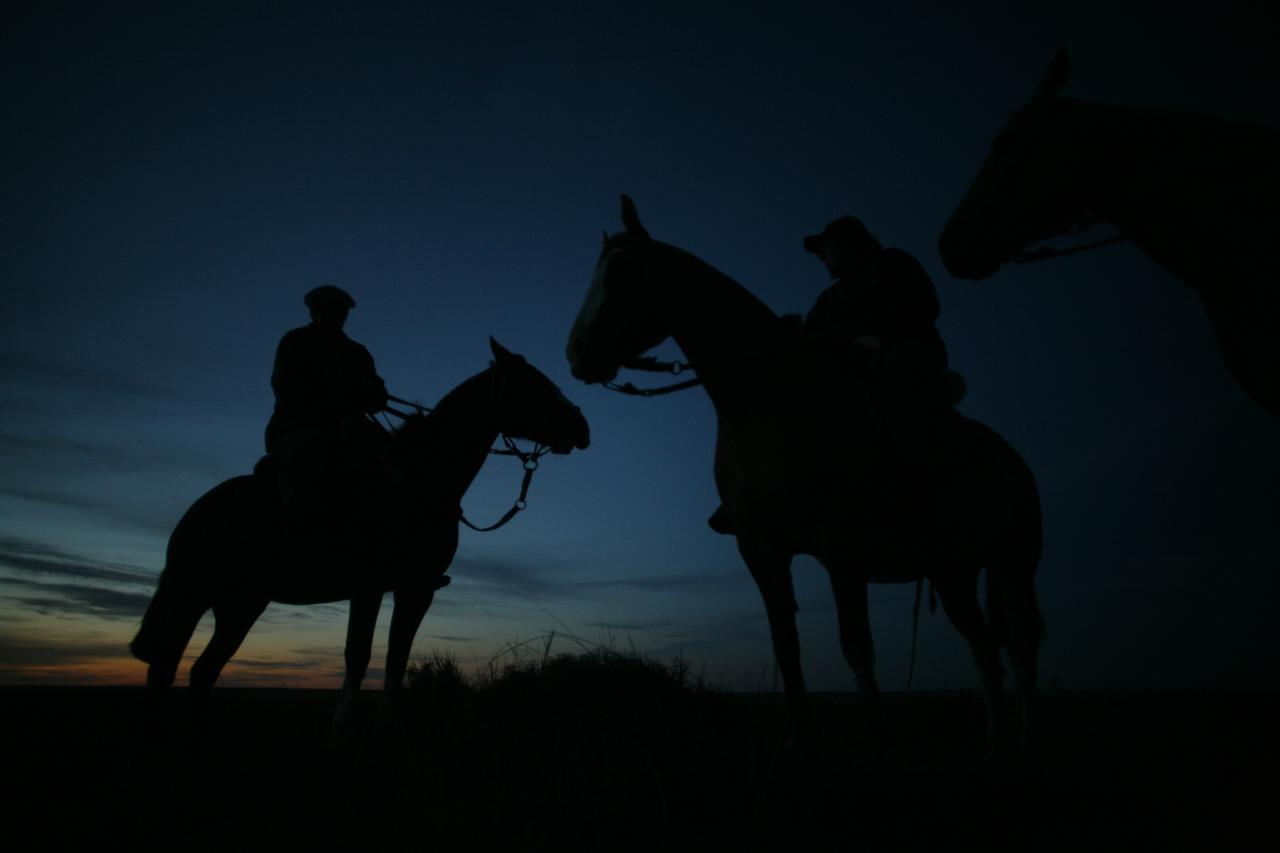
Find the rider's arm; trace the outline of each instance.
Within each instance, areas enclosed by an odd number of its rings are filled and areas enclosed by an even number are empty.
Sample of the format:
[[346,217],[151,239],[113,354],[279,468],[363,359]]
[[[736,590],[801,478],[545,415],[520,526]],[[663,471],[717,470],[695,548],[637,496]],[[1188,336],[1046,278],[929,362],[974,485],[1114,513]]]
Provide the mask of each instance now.
[[938,319],[940,308],[936,290],[927,273],[915,258],[905,252],[895,249],[886,249],[882,258],[880,270],[880,284],[885,290],[884,312],[885,332],[894,336],[907,335],[922,326],[931,325]]
[[373,359],[367,349],[358,343],[352,342],[352,352],[353,372],[350,390],[356,406],[362,411],[372,414],[384,409],[388,401],[385,383],[377,373]]
[[315,407],[317,401],[323,397],[323,391],[311,362],[304,330],[298,329],[285,334],[278,345],[271,380],[271,384],[277,400],[281,405],[294,412],[303,412]]

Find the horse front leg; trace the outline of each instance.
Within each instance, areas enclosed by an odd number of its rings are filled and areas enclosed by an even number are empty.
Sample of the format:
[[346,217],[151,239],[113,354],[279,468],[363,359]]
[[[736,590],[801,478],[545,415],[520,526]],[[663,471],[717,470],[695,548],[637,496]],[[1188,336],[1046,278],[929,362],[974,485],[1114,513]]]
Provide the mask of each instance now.
[[865,579],[848,565],[827,565],[837,611],[841,649],[847,662],[854,672],[859,692],[867,709],[867,721],[874,735],[878,736],[882,713],[882,700],[875,672],[875,650],[870,626],[868,602],[868,585]]
[[770,544],[739,537],[737,541],[739,550],[762,595],[770,628],[772,643],[776,661],[782,677],[789,716],[793,734],[803,740],[812,735],[812,717],[801,668],[799,642],[795,615],[798,609],[795,598],[791,572],[791,554]]
[[986,708],[986,749],[983,760],[984,768],[994,764],[999,736],[999,718],[1003,686],[1003,667],[1001,663],[998,643],[982,614],[977,595],[977,573],[963,572],[942,572],[935,576],[934,582],[945,613],[968,644],[980,677]]
[[379,723],[380,727],[394,724],[402,704],[404,680],[413,640],[434,597],[434,589],[395,590],[394,595],[394,605],[390,628]]
[[331,741],[339,741],[344,738],[348,731],[355,712],[355,703],[371,657],[372,641],[378,612],[381,605],[382,593],[377,592],[353,597],[350,602],[345,653],[345,675],[339,703],[334,715],[331,727]]

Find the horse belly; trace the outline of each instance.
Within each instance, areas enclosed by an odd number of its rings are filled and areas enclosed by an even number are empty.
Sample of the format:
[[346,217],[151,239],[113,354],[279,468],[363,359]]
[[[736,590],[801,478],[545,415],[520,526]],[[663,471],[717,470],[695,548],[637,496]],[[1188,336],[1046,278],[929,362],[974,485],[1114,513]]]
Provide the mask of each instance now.
[[271,586],[271,601],[290,604],[310,604],[346,600],[361,594],[380,593],[423,586],[433,588],[452,562],[458,543],[457,520],[449,519],[438,523],[426,523],[416,529],[412,547],[390,553],[379,553],[367,543],[355,544],[321,543],[308,552],[281,561],[281,568]]

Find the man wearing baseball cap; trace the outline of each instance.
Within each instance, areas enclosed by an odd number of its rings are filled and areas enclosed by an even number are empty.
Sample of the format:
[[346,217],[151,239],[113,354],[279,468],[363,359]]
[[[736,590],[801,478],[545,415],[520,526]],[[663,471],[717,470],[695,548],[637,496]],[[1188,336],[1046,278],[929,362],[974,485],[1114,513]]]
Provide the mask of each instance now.
[[[835,281],[821,293],[801,326],[803,338],[863,380],[888,432],[891,445],[907,468],[923,471],[936,461],[941,424],[964,394],[963,378],[948,369],[947,349],[935,324],[940,311],[937,293],[927,273],[911,255],[897,248],[884,248],[859,219],[847,215],[832,221],[820,232],[803,238],[804,249],[818,256]],[[722,506],[708,520],[711,527],[722,534],[734,532],[734,523]]]
[[378,426],[367,417],[385,408],[388,393],[367,349],[347,336],[343,330],[349,311],[356,306],[353,298],[341,288],[326,284],[309,291],[304,298],[312,323],[287,332],[278,344],[271,381],[276,403],[265,433],[266,450],[278,463],[281,494],[288,521],[295,526],[313,523],[320,512],[325,483],[365,455],[380,436]]
[[871,379],[887,385],[882,389],[896,398],[922,395],[947,368],[947,351],[935,324],[940,312],[938,296],[928,275],[914,257],[898,248],[884,248],[859,219],[846,215],[829,223],[820,233],[803,238],[804,249],[820,258],[835,281],[820,295],[805,320],[804,330],[844,343],[860,352],[864,365],[871,368]]

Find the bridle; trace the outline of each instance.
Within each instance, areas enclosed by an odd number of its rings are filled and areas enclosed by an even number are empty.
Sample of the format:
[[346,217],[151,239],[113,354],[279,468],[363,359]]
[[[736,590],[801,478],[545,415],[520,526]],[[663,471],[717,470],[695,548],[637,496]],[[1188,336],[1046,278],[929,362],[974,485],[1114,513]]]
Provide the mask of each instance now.
[[[629,382],[619,384],[615,382],[607,381],[600,383],[604,388],[631,396],[650,397],[668,394],[701,385],[703,380],[695,376],[688,379],[665,386],[650,388],[639,388]],[[668,361],[660,361],[654,357],[638,356],[621,362],[620,367],[633,370],[660,373],[668,373],[674,376],[678,376],[687,370],[691,370],[691,365],[678,360]],[[650,264],[646,263],[644,267],[644,279],[649,277]]]
[[[1023,264],[1072,255],[1122,241],[1127,239],[1122,233],[1102,239],[1061,249],[1046,245],[1010,254],[1006,261],[1017,264]],[[1087,211],[1069,220],[1048,238],[1076,235],[1104,220],[1094,211]],[[1007,127],[997,139],[1011,132]]]
[[[1028,250],[1014,253],[1007,259],[1012,263],[1023,264],[1071,255],[1113,244],[1127,239],[1122,233],[1102,239],[1062,249],[1044,245]],[[1069,236],[1081,233],[1099,222],[1103,221],[1101,217],[1095,213],[1090,212],[1081,215],[1058,231],[1054,236]]]
[[468,527],[477,532],[490,532],[503,526],[527,507],[527,495],[534,472],[538,469],[540,458],[550,452],[550,447],[535,443],[533,451],[522,451],[511,438],[504,434],[498,435],[506,445],[506,449],[492,448],[487,452],[493,455],[514,456],[521,460],[524,471],[519,495],[512,505],[498,521],[486,527],[478,527],[466,518],[459,506],[459,520]]
[[[527,507],[527,496],[534,472],[538,469],[540,459],[551,451],[551,447],[536,442],[532,451],[522,451],[514,440],[503,432],[499,432],[498,438],[504,443],[504,448],[492,447],[487,451],[491,455],[516,457],[521,461],[524,472],[518,497],[502,517],[496,523],[483,527],[479,527],[466,518],[464,513],[459,506],[459,521],[477,532],[490,532],[503,526]],[[431,413],[435,409],[388,394],[389,401],[412,407],[420,415]],[[496,364],[493,370],[493,397],[496,402],[503,399],[504,383]],[[396,409],[385,406],[384,411],[405,420],[413,416]]]
[[[648,397],[662,395],[698,386],[703,382],[697,376],[671,385],[652,388],[638,388],[630,382],[619,384],[612,382],[601,383],[604,388],[621,393],[635,396]],[[653,357],[641,356],[623,362],[621,367],[634,370],[667,373],[678,376],[686,370],[692,369],[688,364],[677,360],[668,362],[660,361]]]

